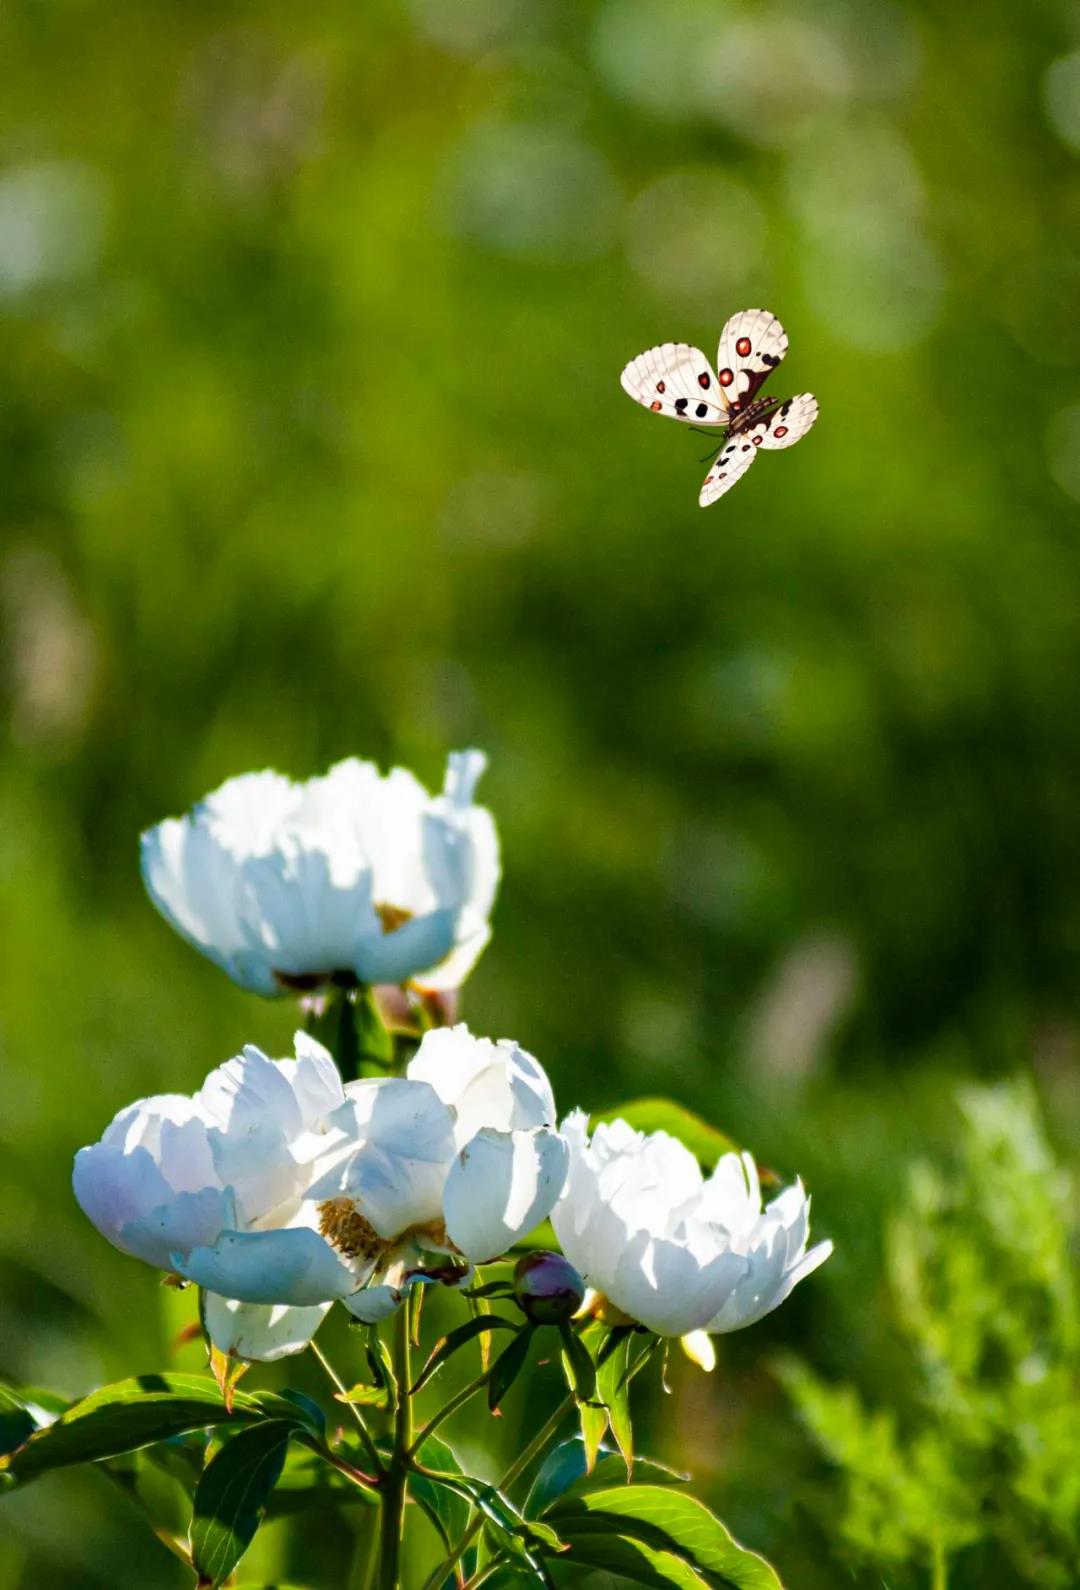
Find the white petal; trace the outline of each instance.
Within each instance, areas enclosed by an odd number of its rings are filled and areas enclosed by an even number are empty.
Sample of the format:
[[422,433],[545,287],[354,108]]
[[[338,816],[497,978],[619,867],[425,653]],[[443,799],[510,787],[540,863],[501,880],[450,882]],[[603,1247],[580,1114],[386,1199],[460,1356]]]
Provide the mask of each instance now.
[[353,1316],[364,1323],[377,1324],[389,1317],[400,1307],[410,1288],[375,1284],[352,1293],[343,1299],[344,1305]]
[[344,1091],[336,1063],[327,1049],[307,1033],[298,1030],[294,1036],[295,1062],[286,1060],[276,1062],[277,1067],[289,1083],[295,1095],[304,1127],[310,1130],[320,1125],[335,1107],[344,1102]]
[[459,1250],[475,1264],[498,1257],[550,1213],[564,1185],[569,1159],[569,1149],[559,1134],[545,1127],[537,1131],[505,1133],[484,1130],[478,1133],[457,1157],[447,1179],[443,1202],[447,1233]]
[[214,1346],[230,1357],[258,1361],[271,1361],[305,1349],[332,1305],[328,1303],[313,1307],[241,1303],[207,1292],[204,1296],[203,1312],[206,1329]]
[[305,1307],[342,1297],[355,1288],[356,1278],[322,1237],[310,1228],[298,1228],[258,1232],[224,1231],[212,1245],[194,1248],[186,1257],[174,1255],[175,1268],[187,1278],[222,1296],[253,1303],[288,1303]]
[[393,1239],[413,1225],[428,1225],[441,1217],[442,1192],[455,1149],[453,1116],[428,1084],[408,1079],[391,1079],[350,1087],[345,1103],[330,1116],[329,1150],[325,1167],[320,1161],[318,1178],[308,1190],[308,1196],[316,1200],[339,1196],[349,1197],[382,1238]]
[[457,1115],[457,1146],[462,1147],[483,1127],[506,1132],[554,1125],[555,1107],[550,1082],[537,1060],[510,1040],[494,1041],[473,1036],[464,1023],[451,1028],[437,1029],[426,1034],[407,1070],[408,1077],[428,1082]]
[[734,1288],[746,1267],[745,1259],[727,1250],[719,1250],[706,1260],[681,1243],[650,1238],[647,1232],[639,1232],[618,1259],[614,1280],[607,1294],[613,1303],[656,1334],[681,1337],[707,1325]]
[[171,1269],[173,1251],[186,1251],[192,1244],[213,1241],[224,1226],[236,1219],[232,1192],[218,1186],[195,1192],[175,1193],[165,1180],[149,1151],[140,1147],[128,1153],[109,1144],[100,1143],[78,1151],[73,1172],[73,1188],[77,1201],[97,1228],[118,1248],[159,1268]]
[[421,970],[441,961],[453,948],[457,913],[449,907],[414,916],[389,933],[378,930],[358,941],[353,952],[352,967],[360,981],[369,984],[403,984]]

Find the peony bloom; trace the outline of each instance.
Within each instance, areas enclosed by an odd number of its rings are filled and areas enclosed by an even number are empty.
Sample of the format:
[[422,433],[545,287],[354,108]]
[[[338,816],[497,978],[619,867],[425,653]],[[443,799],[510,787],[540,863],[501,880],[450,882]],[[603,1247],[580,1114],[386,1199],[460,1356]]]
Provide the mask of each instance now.
[[[204,1299],[204,1318],[210,1338],[221,1351],[245,1358],[273,1358],[305,1347],[338,1292],[355,1284],[348,1269],[327,1247],[317,1229],[317,1212],[306,1198],[312,1163],[326,1141],[328,1117],[345,1100],[341,1080],[330,1054],[305,1034],[296,1034],[296,1060],[273,1061],[253,1047],[214,1070],[194,1097],[170,1094],[144,1099],[119,1112],[98,1142],[76,1154],[73,1178],[75,1196],[92,1223],[119,1249],[165,1271],[185,1273],[190,1256],[220,1242],[224,1232],[233,1238],[232,1270],[249,1301],[240,1303],[212,1288]],[[252,1291],[249,1279],[273,1272],[275,1285]]]
[[296,1035],[296,1061],[272,1061],[252,1047],[212,1073],[195,1097],[164,1095],[139,1102],[118,1114],[100,1141],[75,1156],[74,1191],[83,1211],[119,1249],[204,1288],[204,1323],[215,1346],[232,1356],[267,1360],[305,1347],[335,1299],[368,1323],[392,1313],[419,1279],[465,1280],[472,1264],[497,1257],[548,1215],[563,1186],[569,1151],[557,1129],[551,1088],[540,1064],[513,1043],[477,1039],[462,1026],[427,1033],[405,1076],[343,1084],[328,1052],[307,1036]]
[[425,1254],[448,1255],[460,1268],[446,1273],[463,1280],[470,1265],[496,1259],[549,1214],[564,1184],[568,1161],[568,1147],[555,1126],[555,1104],[548,1079],[538,1062],[514,1043],[477,1038],[461,1025],[427,1033],[403,1078],[356,1082],[345,1087],[346,1101],[329,1119],[330,1142],[320,1161],[322,1173],[309,1194],[320,1201],[320,1226],[334,1250],[350,1262],[364,1287],[343,1300],[357,1318],[373,1323],[398,1308],[412,1282],[435,1275]]
[[779,1305],[799,1281],[829,1257],[833,1244],[824,1241],[807,1252],[809,1202],[800,1182],[786,1189],[763,1210],[756,1168],[750,1155],[724,1154],[709,1179],[704,1177],[694,1156],[676,1139],[661,1131],[644,1136],[620,1120],[598,1126],[590,1139],[585,1115],[577,1110],[564,1122],[563,1131],[570,1145],[570,1166],[564,1192],[551,1216],[561,1247],[590,1286],[618,1310],[658,1335],[683,1337],[700,1332],[728,1332],[753,1323]]
[[153,903],[178,932],[243,987],[266,996],[314,988],[336,976],[366,984],[415,982],[428,991],[458,988],[485,946],[499,877],[498,839],[490,812],[473,804],[473,791],[486,763],[481,751],[451,754],[441,795],[432,797],[411,773],[399,768],[382,777],[374,765],[353,758],[302,784],[270,771],[233,777],[182,818],[166,820],[142,835],[142,875]]

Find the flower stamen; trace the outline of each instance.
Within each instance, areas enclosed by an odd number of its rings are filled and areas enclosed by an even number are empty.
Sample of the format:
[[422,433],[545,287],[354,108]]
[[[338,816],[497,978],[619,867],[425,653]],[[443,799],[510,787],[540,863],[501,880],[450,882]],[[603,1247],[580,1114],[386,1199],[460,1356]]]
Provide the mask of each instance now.
[[319,1230],[323,1237],[344,1257],[369,1262],[375,1261],[391,1244],[379,1236],[369,1221],[357,1211],[354,1204],[348,1198],[335,1198],[319,1204]]

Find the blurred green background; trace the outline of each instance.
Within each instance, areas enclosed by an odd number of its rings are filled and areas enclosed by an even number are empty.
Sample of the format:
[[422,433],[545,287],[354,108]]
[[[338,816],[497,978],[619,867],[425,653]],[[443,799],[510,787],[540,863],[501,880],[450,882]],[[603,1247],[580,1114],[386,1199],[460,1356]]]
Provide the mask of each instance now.
[[[837,1584],[805,1508],[821,1470],[767,1362],[780,1344],[874,1392],[893,1378],[900,1349],[881,1281],[881,1230],[914,1153],[948,1157],[957,1129],[955,1082],[1033,1067],[1058,1152],[1074,1155],[1080,1116],[1080,713],[1080,396],[1077,392],[1080,32],[1066,3],[672,0],[414,0],[262,5],[10,0],[0,16],[3,104],[0,240],[2,753],[0,800],[0,1373],[70,1392],[168,1362],[179,1302],[92,1232],[69,1194],[70,1156],[135,1095],[190,1088],[246,1040],[285,1054],[295,1011],[244,996],[155,917],[138,882],[136,834],[237,772],[270,764],[300,777],[350,753],[407,764],[436,785],[448,747],[484,745],[506,868],[494,939],[466,993],[474,1029],[518,1038],[548,1066],[563,1107],[667,1091],[807,1182],[838,1254],[778,1315],[726,1343],[714,1377],[675,1364],[672,1401],[653,1397],[651,1445],[689,1468],[737,1534],[771,1555],[792,1588]],[[759,465],[717,508],[697,509],[705,439],[649,419],[618,390],[620,366],[652,342],[689,339],[713,353],[725,317],[752,304],[776,311],[792,338],[775,390],[817,392],[822,420],[803,446]],[[184,1584],[184,1576],[96,1474],[53,1477],[3,1504],[0,1589]],[[245,1575],[300,1574],[297,1540],[273,1525]],[[348,1531],[328,1523],[318,1548],[340,1578]]]

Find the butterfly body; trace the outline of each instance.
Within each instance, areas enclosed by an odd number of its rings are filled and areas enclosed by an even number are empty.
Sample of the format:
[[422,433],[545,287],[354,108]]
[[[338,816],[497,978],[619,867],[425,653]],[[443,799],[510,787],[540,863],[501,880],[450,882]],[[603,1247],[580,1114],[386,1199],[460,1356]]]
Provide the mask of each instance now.
[[817,419],[818,407],[814,395],[806,393],[785,400],[756,396],[771,372],[782,360],[788,348],[788,338],[777,318],[765,310],[746,310],[730,318],[721,335],[715,371],[704,354],[688,343],[668,343],[645,351],[624,368],[620,382],[629,395],[648,409],[705,428],[723,429],[725,436],[698,500],[705,507],[725,493],[747,469],[759,449],[783,449],[800,439]]

